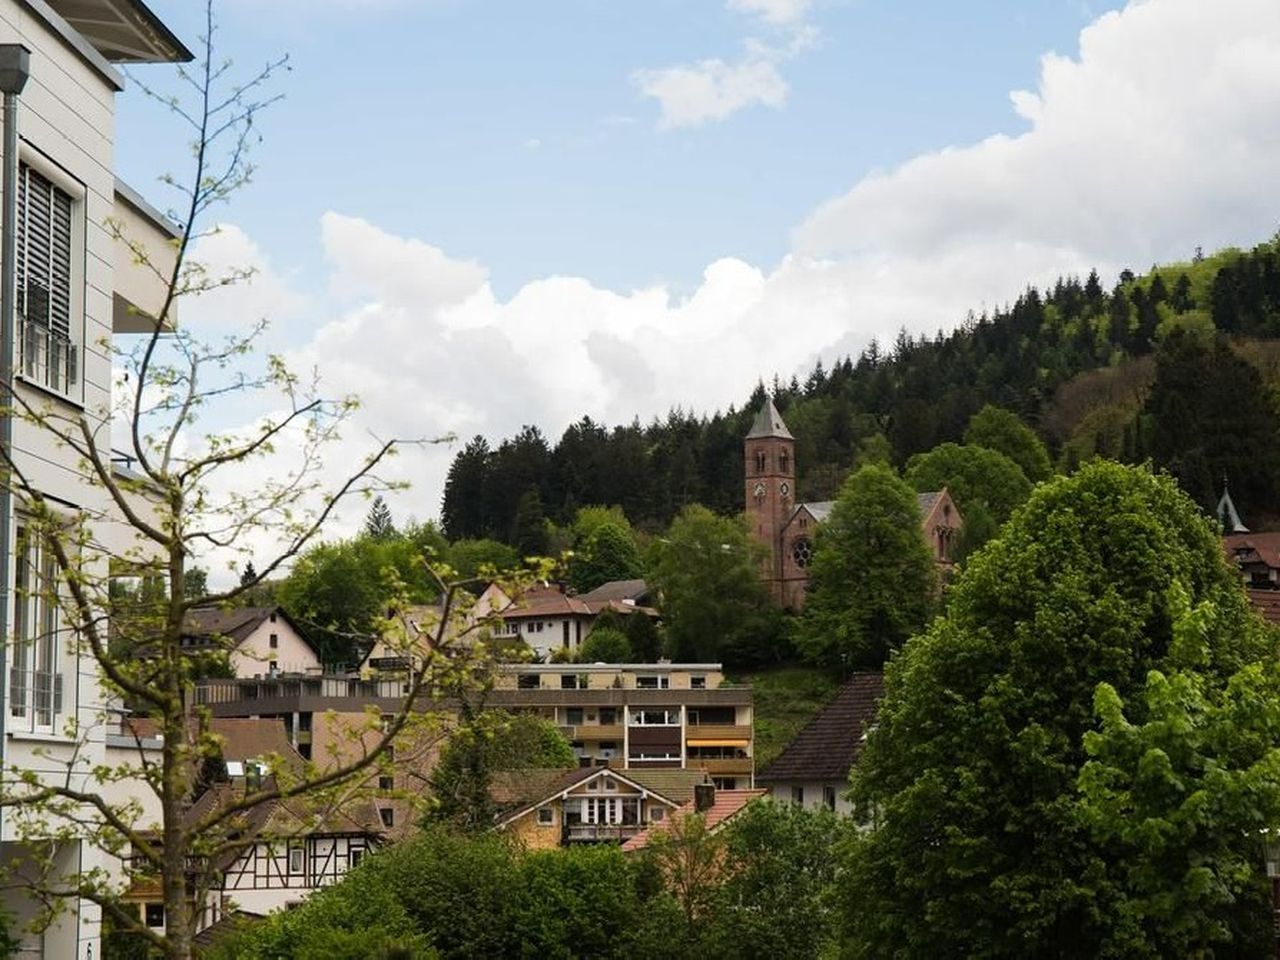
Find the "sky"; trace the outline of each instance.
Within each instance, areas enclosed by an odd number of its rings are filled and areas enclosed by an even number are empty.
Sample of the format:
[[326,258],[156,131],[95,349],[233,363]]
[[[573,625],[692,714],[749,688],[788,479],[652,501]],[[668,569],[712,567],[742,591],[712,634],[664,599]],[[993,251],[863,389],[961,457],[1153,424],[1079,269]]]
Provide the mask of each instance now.
[[[396,518],[436,516],[451,455],[475,433],[496,441],[532,422],[552,440],[583,414],[608,424],[656,416],[675,406],[707,412],[743,401],[758,379],[792,375],[905,330],[932,333],[1066,273],[1114,275],[1226,245],[1247,246],[1274,235],[1280,216],[1280,8],[1273,0],[971,0],[272,0],[219,0],[218,54],[244,74],[287,52],[290,69],[273,85],[284,97],[261,117],[253,182],[217,214],[224,228],[197,251],[211,265],[253,264],[252,284],[183,305],[183,322],[212,336],[270,318],[267,345],[301,368],[317,368],[334,394],[359,393],[364,404],[327,469],[335,478],[378,438],[459,436],[458,444],[408,448],[389,471],[414,485],[391,499]],[[159,105],[131,90],[119,101],[117,170],[162,209],[172,202],[158,177],[181,174],[188,153],[183,132]],[[193,47],[202,31],[189,0],[152,0],[151,7]],[[211,419],[220,425],[247,425],[262,411],[229,401]],[[144,66],[133,75],[163,89],[172,67]],[[366,510],[358,503],[328,532],[349,534]]]

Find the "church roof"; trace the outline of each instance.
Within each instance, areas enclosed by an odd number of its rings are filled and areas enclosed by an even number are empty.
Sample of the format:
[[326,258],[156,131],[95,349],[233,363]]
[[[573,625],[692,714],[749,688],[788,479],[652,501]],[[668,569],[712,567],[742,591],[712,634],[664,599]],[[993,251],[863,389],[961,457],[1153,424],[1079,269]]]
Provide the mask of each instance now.
[[786,439],[794,439],[771,399],[767,397],[756,416],[751,429],[745,438],[749,440],[770,437],[774,437]]
[[805,509],[814,517],[815,521],[822,522],[828,518],[834,506],[835,501],[819,501],[815,502],[807,502],[796,504],[796,513],[801,509]]
[[926,519],[941,495],[941,491],[930,492],[918,493],[917,496],[918,506],[922,517]]

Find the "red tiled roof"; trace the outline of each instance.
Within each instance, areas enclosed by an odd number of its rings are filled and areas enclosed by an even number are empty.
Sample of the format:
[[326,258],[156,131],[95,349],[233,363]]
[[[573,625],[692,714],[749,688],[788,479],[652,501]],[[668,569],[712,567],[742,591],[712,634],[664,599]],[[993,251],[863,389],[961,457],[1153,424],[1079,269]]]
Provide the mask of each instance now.
[[[713,832],[739,813],[752,801],[765,796],[768,791],[762,788],[741,790],[717,790],[712,806],[702,813],[707,830]],[[622,846],[623,852],[631,852],[642,849],[647,846],[653,834],[669,829],[669,825],[674,818],[696,813],[695,801],[690,801],[672,813],[671,817],[655,824],[627,840]]]
[[593,611],[580,597],[566,595],[560,587],[553,585],[545,587],[538,587],[530,590],[509,607],[502,610],[500,614],[504,619],[561,616],[593,616]]
[[861,753],[864,734],[874,721],[884,688],[883,673],[859,673],[853,675],[840,689],[833,701],[813,718],[775,760],[756,777],[762,783],[797,780],[814,781],[840,780],[846,777]]
[[1271,568],[1280,568],[1280,532],[1271,532],[1229,534],[1223,537],[1223,544],[1228,557],[1242,563],[1261,563]]

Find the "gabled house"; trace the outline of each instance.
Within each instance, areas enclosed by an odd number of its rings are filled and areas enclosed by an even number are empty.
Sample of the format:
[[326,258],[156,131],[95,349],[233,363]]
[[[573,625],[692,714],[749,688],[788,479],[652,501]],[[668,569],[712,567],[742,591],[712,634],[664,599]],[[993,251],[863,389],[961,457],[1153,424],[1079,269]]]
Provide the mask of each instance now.
[[182,646],[194,650],[222,649],[228,651],[233,676],[243,678],[282,674],[319,675],[322,670],[320,656],[299,625],[279,606],[238,608],[204,607],[188,611],[181,640]]
[[813,809],[823,806],[843,814],[850,814],[853,808],[845,796],[849,774],[861,755],[867,733],[874,724],[884,687],[883,673],[856,673],[841,686],[834,699],[807,723],[781,754],[757,775],[757,782],[768,789],[775,800],[792,802]]
[[702,772],[681,770],[645,771],[599,767],[569,769],[505,771],[496,775],[491,786],[492,797],[502,810],[496,828],[510,833],[528,849],[542,849],[579,843],[622,842],[661,820],[693,798],[694,787],[706,779]]

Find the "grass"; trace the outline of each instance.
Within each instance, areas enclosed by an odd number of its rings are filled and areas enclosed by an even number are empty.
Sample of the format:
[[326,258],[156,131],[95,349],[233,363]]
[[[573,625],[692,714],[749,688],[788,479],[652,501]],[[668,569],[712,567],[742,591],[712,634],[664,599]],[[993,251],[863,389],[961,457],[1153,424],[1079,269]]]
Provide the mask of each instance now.
[[829,673],[809,667],[789,666],[747,674],[734,675],[731,679],[735,684],[750,685],[753,689],[756,770],[761,770],[777,756],[799,731],[835,694],[838,683]]

